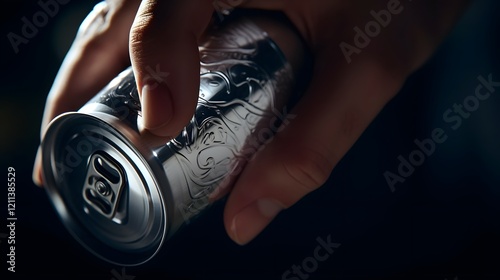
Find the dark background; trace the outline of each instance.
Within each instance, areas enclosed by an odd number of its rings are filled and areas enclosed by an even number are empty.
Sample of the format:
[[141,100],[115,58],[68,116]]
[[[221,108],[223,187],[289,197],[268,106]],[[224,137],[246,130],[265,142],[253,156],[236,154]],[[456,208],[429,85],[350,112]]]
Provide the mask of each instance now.
[[[319,236],[325,240],[328,235],[341,246],[310,275],[309,279],[500,279],[500,109],[500,87],[455,131],[441,117],[445,111],[474,93],[479,75],[486,77],[492,73],[493,80],[500,81],[500,2],[493,0],[478,0],[469,9],[452,33],[427,64],[412,76],[396,98],[391,101],[335,169],[326,185],[283,213],[254,241],[242,247],[233,244],[226,235],[222,223],[223,204],[217,204],[165,244],[159,256],[146,265],[126,269],[126,274],[138,279],[281,279],[284,272],[313,254]],[[121,274],[122,268],[99,261],[74,242],[57,217],[44,191],[34,186],[31,180],[32,165],[39,140],[39,128],[45,99],[55,75],[80,23],[97,1],[72,1],[60,7],[60,11],[26,44],[19,45],[19,53],[15,53],[7,38],[8,32],[21,33],[23,15],[31,19],[34,13],[41,10],[36,1],[2,1],[1,50],[0,154],[2,175],[7,177],[7,166],[15,166],[17,190],[16,273],[45,278],[47,273],[60,278],[117,279],[112,270]],[[391,191],[383,175],[385,171],[397,172],[398,155],[408,158],[409,153],[416,148],[414,140],[430,137],[433,128],[445,129],[448,139],[403,183],[397,183],[395,193]],[[6,233],[7,183],[4,191],[0,191],[1,218],[0,233]],[[6,273],[7,242],[2,238],[0,245],[0,269]]]

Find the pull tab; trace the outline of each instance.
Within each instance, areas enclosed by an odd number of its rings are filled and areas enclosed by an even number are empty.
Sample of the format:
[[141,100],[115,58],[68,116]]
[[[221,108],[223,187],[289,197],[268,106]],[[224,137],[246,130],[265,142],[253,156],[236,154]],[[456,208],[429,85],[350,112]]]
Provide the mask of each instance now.
[[122,167],[105,152],[100,151],[92,156],[89,162],[84,186],[82,194],[88,205],[104,216],[111,219],[114,215],[119,204],[121,195],[123,191],[125,183],[124,173]]

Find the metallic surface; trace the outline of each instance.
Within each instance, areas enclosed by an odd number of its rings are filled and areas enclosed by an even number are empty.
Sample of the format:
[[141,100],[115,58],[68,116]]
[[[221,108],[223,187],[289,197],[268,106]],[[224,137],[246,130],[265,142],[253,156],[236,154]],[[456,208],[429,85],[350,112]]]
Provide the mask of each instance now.
[[77,112],[61,115],[50,124],[42,145],[44,176],[50,198],[69,231],[88,249],[105,260],[122,265],[133,265],[144,263],[156,254],[163,242],[185,222],[201,212],[207,205],[226,194],[230,185],[244,165],[273,134],[278,131],[285,116],[293,85],[292,70],[284,55],[266,33],[249,21],[240,19],[227,22],[222,26],[214,27],[207,39],[200,47],[200,86],[198,104],[193,118],[178,136],[172,140],[155,137],[141,132],[138,123],[141,116],[141,107],[132,70],[128,68]]

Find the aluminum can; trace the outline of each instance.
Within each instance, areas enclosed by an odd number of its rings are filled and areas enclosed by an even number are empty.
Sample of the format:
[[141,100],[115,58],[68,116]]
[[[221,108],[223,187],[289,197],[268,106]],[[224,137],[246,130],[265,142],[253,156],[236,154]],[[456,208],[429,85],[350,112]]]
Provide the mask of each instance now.
[[146,262],[156,254],[163,243],[181,227],[213,202],[224,196],[244,165],[279,129],[295,91],[292,69],[284,54],[268,34],[250,20],[240,17],[214,26],[200,48],[200,83],[198,103],[193,117],[177,137],[170,139],[158,137],[142,132],[138,120],[141,116],[141,106],[132,69],[126,69],[77,112],[64,113],[51,122],[42,142],[43,177],[49,197],[64,224],[72,235],[87,249],[104,260],[121,265],[137,265]]

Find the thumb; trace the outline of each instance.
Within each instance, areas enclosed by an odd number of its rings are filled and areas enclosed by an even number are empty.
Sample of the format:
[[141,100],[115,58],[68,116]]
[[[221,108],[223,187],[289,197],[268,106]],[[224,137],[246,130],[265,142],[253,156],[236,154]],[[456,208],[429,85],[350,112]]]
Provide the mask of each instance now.
[[160,136],[175,136],[189,120],[195,109],[199,88],[199,62],[198,39],[208,26],[214,9],[210,1],[182,0],[167,1],[153,0],[144,0],[141,4],[131,29],[129,46],[131,59],[142,104],[142,127]]

